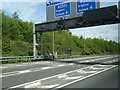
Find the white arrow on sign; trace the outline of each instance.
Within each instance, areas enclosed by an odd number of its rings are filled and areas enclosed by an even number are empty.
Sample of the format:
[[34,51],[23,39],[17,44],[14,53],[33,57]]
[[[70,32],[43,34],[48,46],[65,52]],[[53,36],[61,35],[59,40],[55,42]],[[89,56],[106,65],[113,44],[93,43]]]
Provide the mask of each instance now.
[[60,6],[57,7],[60,8]]
[[93,9],[93,6],[91,6],[90,9]]
[[68,14],[67,10],[66,13],[67,14]]

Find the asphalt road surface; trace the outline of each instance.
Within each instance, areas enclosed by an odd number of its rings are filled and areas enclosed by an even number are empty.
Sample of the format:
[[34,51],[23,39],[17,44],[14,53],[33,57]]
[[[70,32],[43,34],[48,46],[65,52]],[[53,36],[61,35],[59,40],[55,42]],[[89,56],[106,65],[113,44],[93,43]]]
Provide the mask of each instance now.
[[5,90],[13,89],[18,88],[26,89],[30,88],[43,89],[51,89],[70,88],[118,88],[119,86],[118,79],[119,74],[118,73],[118,56],[116,55],[109,55],[105,56],[98,56],[86,57],[78,58],[66,59],[62,59],[54,61],[44,61],[25,63],[1,65],[2,70],[2,74],[0,76],[2,79],[2,89]]

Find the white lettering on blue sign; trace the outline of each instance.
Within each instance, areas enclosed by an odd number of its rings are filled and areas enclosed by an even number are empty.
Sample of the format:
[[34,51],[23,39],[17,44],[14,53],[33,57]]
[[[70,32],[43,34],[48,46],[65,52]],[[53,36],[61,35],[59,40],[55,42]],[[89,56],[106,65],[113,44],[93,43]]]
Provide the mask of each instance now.
[[95,0],[77,0],[77,6],[76,4],[77,13],[81,13],[88,10],[96,9],[96,4]]
[[58,17],[63,16],[70,15],[70,2],[65,3],[61,4],[55,6],[55,17]]
[[50,6],[54,5],[65,2],[70,1],[71,0],[47,0],[46,2],[46,6]]

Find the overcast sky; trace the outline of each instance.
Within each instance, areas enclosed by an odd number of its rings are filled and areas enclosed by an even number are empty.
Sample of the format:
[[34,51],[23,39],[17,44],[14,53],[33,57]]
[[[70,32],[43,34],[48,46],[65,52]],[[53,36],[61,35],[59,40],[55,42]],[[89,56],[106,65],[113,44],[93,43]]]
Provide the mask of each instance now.
[[[1,7],[3,11],[4,9],[5,14],[11,16],[12,16],[12,14],[16,11],[18,14],[20,19],[22,19],[24,21],[30,21],[35,23],[39,23],[46,20],[46,5],[45,0],[2,0],[1,2],[0,9]],[[101,37],[104,38],[106,40],[118,41],[118,25],[116,24],[112,25],[109,25],[99,26],[87,28],[83,28],[73,29],[71,31],[73,35],[82,36],[80,35],[85,36],[85,38],[91,37],[92,38],[96,38],[94,37],[101,38]],[[113,5],[117,5],[117,1],[119,0],[99,0],[101,1],[100,6],[100,7],[104,7]]]

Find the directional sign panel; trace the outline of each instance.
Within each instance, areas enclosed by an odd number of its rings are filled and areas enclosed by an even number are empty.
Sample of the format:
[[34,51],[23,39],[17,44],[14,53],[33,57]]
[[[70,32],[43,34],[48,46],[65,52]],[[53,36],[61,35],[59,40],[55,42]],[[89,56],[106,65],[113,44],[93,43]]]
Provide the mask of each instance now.
[[46,2],[46,6],[51,6],[56,4],[66,2],[71,0],[47,0]]
[[99,0],[47,0],[46,5],[46,20],[47,22],[56,21],[63,19],[67,19],[74,18],[78,17],[83,16],[83,13],[81,13],[88,10],[100,8],[100,4]]
[[76,4],[77,13],[81,13],[88,10],[96,9],[96,5],[97,7],[95,0],[77,0],[77,6]]
[[59,17],[63,16],[70,15],[70,2],[66,2],[68,3],[59,4],[55,6],[55,17]]
[[52,2],[52,0],[47,2],[46,1],[46,6],[51,6],[59,3],[61,2]]

